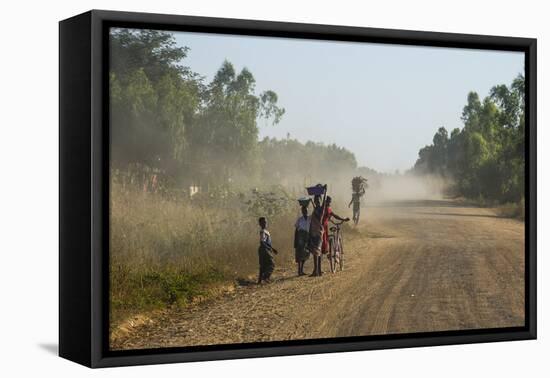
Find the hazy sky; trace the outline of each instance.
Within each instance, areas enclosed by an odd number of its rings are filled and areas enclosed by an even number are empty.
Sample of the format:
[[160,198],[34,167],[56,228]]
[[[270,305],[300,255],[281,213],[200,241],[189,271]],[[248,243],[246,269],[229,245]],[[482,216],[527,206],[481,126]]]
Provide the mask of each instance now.
[[190,48],[189,54],[183,63],[210,81],[225,59],[233,63],[237,72],[246,66],[256,78],[257,93],[270,89],[278,93],[280,105],[287,110],[281,122],[276,126],[260,121],[260,136],[286,138],[287,134],[303,142],[310,140],[343,146],[352,151],[360,164],[385,172],[409,169],[416,160],[419,148],[430,143],[438,127],[445,126],[449,131],[456,127],[462,128],[460,117],[469,91],[477,91],[482,98],[487,95],[491,87],[497,84],[510,84],[517,75],[524,72],[524,58],[523,53],[340,42],[334,42],[262,37],[234,36],[174,32],[178,44]]

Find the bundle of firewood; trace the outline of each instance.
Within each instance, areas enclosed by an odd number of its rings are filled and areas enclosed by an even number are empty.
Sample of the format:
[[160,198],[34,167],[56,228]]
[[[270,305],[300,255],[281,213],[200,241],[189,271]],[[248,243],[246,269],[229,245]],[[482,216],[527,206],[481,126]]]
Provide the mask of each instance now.
[[351,182],[353,192],[362,195],[365,193],[365,189],[369,187],[368,186],[367,179],[361,176],[357,176],[353,178]]

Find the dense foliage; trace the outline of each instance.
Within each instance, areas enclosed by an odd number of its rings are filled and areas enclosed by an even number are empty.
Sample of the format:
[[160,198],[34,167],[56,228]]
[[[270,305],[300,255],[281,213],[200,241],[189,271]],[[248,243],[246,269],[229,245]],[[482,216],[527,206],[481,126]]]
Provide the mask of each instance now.
[[519,75],[510,86],[498,85],[492,88],[489,95],[482,102],[476,92],[469,93],[462,115],[464,126],[461,130],[457,128],[451,131],[450,136],[444,127],[439,128],[433,138],[434,143],[419,150],[419,157],[414,168],[414,172],[424,174],[436,174],[453,180],[456,193],[466,197],[499,202],[518,202],[524,196],[525,154],[524,76]]
[[311,142],[301,143],[293,139],[259,139],[259,124],[277,124],[285,113],[274,91],[257,92],[252,72],[244,68],[238,73],[230,62],[225,61],[210,81],[185,66],[190,49],[178,46],[170,33],[148,30],[114,29],[111,34],[110,79],[111,173],[110,200],[110,302],[112,337],[116,337],[116,325],[129,315],[166,306],[184,306],[198,299],[215,295],[221,285],[237,280],[246,280],[257,271],[257,220],[259,216],[268,216],[270,230],[276,239],[278,265],[293,266],[293,226],[299,210],[296,198],[301,196],[306,185],[321,181],[330,185],[332,195],[340,181],[345,186],[341,192],[347,197],[350,176],[372,174],[368,168],[357,166],[355,156],[345,148]]
[[289,181],[302,182],[306,174],[321,179],[335,170],[355,169],[357,165],[354,154],[342,148],[310,142],[303,144],[295,140],[259,139],[258,120],[265,119],[274,125],[282,118],[286,110],[279,106],[277,94],[272,91],[256,92],[254,75],[245,67],[238,73],[230,62],[224,61],[211,82],[183,65],[189,52],[188,48],[178,47],[172,34],[153,30],[114,29],[111,34],[111,70],[110,74],[111,114],[111,161],[115,172],[126,172],[128,168],[160,173],[163,186],[170,185],[182,187],[197,185],[209,190],[246,181],[247,185],[256,186],[259,182],[271,185]]

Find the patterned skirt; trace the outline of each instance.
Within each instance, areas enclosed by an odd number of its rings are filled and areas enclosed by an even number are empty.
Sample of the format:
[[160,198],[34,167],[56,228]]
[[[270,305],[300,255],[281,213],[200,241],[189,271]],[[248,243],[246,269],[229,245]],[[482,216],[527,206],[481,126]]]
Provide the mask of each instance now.
[[321,230],[321,232],[311,233],[310,232],[308,244],[308,249],[311,254],[316,257],[321,256],[321,252],[323,237],[322,238],[323,233]]
[[295,259],[296,263],[307,260],[309,256],[308,244],[309,234],[306,230],[298,230],[295,251]]
[[259,260],[259,265],[260,275],[261,279],[269,279],[274,270],[275,265],[273,256],[272,252],[265,247],[260,246],[258,250]]

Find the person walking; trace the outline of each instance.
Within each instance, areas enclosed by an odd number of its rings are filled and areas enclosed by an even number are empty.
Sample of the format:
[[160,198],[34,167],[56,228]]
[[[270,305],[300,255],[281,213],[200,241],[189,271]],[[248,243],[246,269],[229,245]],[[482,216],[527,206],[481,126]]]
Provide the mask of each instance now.
[[[361,193],[354,192],[353,191],[351,200],[349,204],[348,205],[348,209],[352,204],[353,206],[353,214],[352,218],[355,225],[357,225],[359,220],[360,214],[360,199],[362,195]],[[363,189],[363,193],[364,195],[364,191]]]

